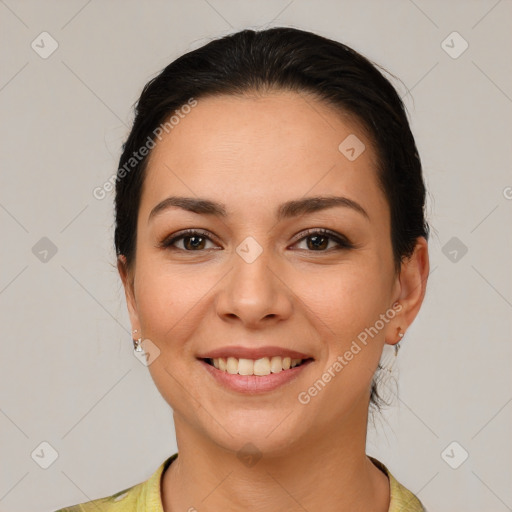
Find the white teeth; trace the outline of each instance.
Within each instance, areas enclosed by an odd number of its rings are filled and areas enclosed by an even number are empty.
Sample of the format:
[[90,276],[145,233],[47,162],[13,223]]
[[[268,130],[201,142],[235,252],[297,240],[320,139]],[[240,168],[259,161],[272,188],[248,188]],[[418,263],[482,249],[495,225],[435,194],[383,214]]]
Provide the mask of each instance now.
[[253,375],[254,373],[254,361],[249,359],[239,359],[238,362],[238,373],[241,375]]
[[231,374],[237,374],[238,372],[238,360],[232,357],[228,357],[227,360],[227,372]]
[[270,363],[270,371],[273,373],[278,373],[282,371],[283,369],[282,358],[278,356],[275,356],[271,358]]
[[226,371],[230,374],[251,375],[265,376],[273,373],[277,373],[294,367],[300,364],[304,360],[300,359],[292,359],[289,357],[274,356],[270,358],[265,357],[255,360],[242,358],[238,359],[233,357],[223,358],[215,358],[211,360],[214,367],[222,371]]

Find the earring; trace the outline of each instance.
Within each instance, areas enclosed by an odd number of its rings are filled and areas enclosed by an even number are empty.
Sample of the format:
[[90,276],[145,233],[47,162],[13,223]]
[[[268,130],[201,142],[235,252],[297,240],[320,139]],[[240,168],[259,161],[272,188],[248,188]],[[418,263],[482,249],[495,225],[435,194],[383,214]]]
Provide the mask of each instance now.
[[[138,337],[140,338],[134,338],[133,341],[134,347],[134,351],[138,352],[142,352],[143,350],[142,346],[141,345],[142,341],[142,337]],[[133,331],[133,335],[137,335],[135,334],[139,331],[136,329],[134,330]]]
[[395,357],[397,357],[399,349],[400,349],[400,343],[404,335],[404,334],[399,327],[399,331],[398,335],[400,339],[395,345]]
[[398,334],[399,340],[398,342],[394,344],[394,352],[395,352],[393,360],[390,361],[388,366],[387,367],[387,371],[391,374],[393,371],[393,367],[395,363],[397,360],[398,353],[401,346],[400,344],[404,335],[404,332],[402,332],[400,327],[397,329],[399,330]]

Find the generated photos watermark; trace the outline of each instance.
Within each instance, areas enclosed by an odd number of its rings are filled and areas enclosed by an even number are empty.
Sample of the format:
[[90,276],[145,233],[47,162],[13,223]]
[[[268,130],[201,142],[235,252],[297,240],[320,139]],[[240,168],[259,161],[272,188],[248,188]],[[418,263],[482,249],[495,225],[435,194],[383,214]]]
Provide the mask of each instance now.
[[155,139],[162,140],[164,133],[168,134],[197,104],[197,100],[192,97],[171,116],[166,121],[154,129],[152,133],[154,137],[148,136],[145,143],[136,151],[133,152],[131,157],[127,161],[115,174],[113,174],[100,186],[95,187],[92,192],[95,199],[102,200],[107,196],[107,193],[113,190],[116,182],[121,180],[127,176],[149,153],[151,149],[155,148],[156,143]]
[[369,338],[373,339],[396,315],[404,307],[398,302],[397,302],[384,313],[380,315],[378,320],[371,326],[366,328],[358,334],[357,339],[353,340],[349,348],[342,354],[338,355],[336,359],[308,389],[298,394],[298,401],[305,405],[309,403],[313,397],[317,396],[336,375],[344,369],[355,356],[361,352],[362,348],[368,344]]

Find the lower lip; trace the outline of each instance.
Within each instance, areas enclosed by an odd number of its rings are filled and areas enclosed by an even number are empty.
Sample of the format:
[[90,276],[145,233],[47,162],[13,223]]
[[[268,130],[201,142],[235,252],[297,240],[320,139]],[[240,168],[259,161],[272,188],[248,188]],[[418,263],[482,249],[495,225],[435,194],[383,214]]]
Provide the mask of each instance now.
[[199,361],[208,372],[222,385],[234,391],[242,393],[252,394],[266,392],[274,390],[283,385],[297,378],[312,361],[311,359],[298,366],[276,373],[272,373],[264,376],[257,376],[253,375],[245,376],[237,374],[232,374],[218,369],[201,359]]

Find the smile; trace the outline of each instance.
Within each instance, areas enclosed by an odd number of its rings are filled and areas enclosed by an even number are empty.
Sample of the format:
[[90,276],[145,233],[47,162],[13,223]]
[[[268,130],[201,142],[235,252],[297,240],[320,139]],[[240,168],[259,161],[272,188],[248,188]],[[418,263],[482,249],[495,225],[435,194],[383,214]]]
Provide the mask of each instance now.
[[247,376],[253,375],[260,376],[270,375],[272,373],[279,373],[302,364],[309,359],[294,359],[290,357],[272,356],[274,357],[263,357],[255,360],[253,359],[229,357],[227,358],[206,358],[205,361],[219,370],[233,375],[236,374]]
[[301,359],[292,359],[288,357],[273,356],[273,357],[263,357],[257,360],[230,357],[224,358],[202,358],[198,360],[215,382],[225,388],[238,393],[251,394],[256,394],[269,392],[295,380],[313,362],[313,358]]

